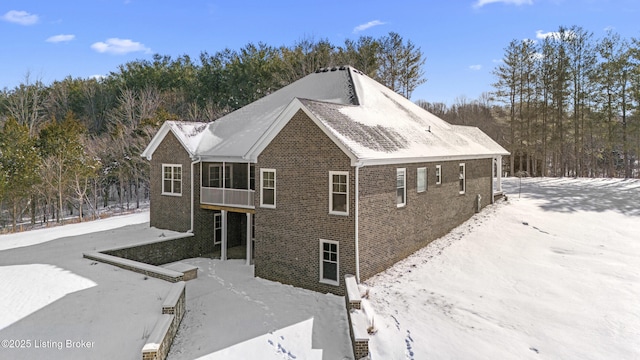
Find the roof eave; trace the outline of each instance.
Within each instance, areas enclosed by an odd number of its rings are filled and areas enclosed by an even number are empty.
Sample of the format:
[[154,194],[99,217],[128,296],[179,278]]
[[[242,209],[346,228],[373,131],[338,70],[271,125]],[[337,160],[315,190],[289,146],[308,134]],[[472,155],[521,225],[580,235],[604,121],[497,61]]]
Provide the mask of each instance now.
[[174,136],[193,160],[196,156],[183,141],[179,135],[175,133],[170,121],[166,121],[161,127],[156,134],[152,139],[149,144],[141,154],[141,157],[144,157],[151,162],[153,154],[169,132],[173,133]]
[[257,162],[258,157],[297,112],[301,110],[328,136],[349,158],[353,166],[357,165],[358,160],[355,154],[326,127],[298,98],[294,98],[285,108],[264,134],[250,149],[243,158],[249,162]]
[[388,158],[366,158],[360,159],[356,162],[361,166],[391,165],[408,164],[416,163],[435,162],[458,161],[470,160],[491,159],[496,157],[508,155],[508,153],[497,153],[493,154],[477,154],[455,155],[431,156],[406,157]]

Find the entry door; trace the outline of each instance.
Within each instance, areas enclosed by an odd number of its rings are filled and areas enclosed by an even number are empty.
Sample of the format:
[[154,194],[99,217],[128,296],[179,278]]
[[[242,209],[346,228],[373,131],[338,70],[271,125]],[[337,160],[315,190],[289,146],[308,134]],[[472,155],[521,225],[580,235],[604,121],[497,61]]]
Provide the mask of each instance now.
[[214,245],[216,245],[221,244],[222,236],[222,218],[221,213],[215,213],[214,216]]

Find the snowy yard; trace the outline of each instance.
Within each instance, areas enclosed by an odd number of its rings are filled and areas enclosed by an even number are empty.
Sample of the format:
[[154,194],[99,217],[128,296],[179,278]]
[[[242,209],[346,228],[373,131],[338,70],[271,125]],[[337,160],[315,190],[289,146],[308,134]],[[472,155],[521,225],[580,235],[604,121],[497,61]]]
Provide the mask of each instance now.
[[167,359],[172,360],[191,359],[206,360],[250,359],[279,360],[339,360],[352,358],[344,298],[329,294],[323,294],[253,277],[252,268],[244,265],[244,261],[236,260],[223,261],[199,258],[182,261],[199,267],[198,279],[187,282],[187,312]]
[[504,181],[510,200],[487,208],[451,233],[368,281],[371,305],[375,308],[377,332],[370,343],[372,360],[407,359],[640,359],[640,181],[599,179],[523,179],[520,199],[518,178]]
[[[81,253],[118,247],[169,235],[170,231],[148,228],[149,212],[123,216],[96,221],[0,236],[0,340],[7,340],[0,348],[0,359],[139,359],[144,344],[159,316],[162,302],[169,290],[171,283],[83,258]],[[200,267],[199,278],[187,282],[187,312],[168,359],[349,359],[351,352],[343,297],[319,293],[254,278],[252,268],[239,261],[222,261],[207,259],[190,259],[183,261]]]
[[[488,207],[458,228],[387,271],[366,282],[370,295],[369,304],[376,310],[375,323],[377,330],[370,343],[371,359],[640,359],[640,181],[597,179],[544,179],[523,179],[520,198],[517,179],[507,179],[504,184],[510,200]],[[24,349],[0,348],[0,359],[137,359],[147,336],[158,318],[160,305],[170,286],[167,282],[82,258],[82,252],[94,251],[158,237],[169,232],[148,227],[148,212],[20,234],[0,236],[0,339],[31,347]],[[168,359],[314,359],[337,360],[349,358],[343,298],[304,290],[252,277],[251,268],[237,261],[190,259],[184,261],[200,267],[199,278],[187,283],[187,312]]]
[[121,269],[82,258],[82,252],[112,248],[136,241],[157,238],[163,231],[148,228],[149,212],[22,233],[0,236],[0,283],[2,287],[0,299],[0,359],[82,359],[95,358],[139,359],[140,350],[157,320],[159,307],[171,284]]

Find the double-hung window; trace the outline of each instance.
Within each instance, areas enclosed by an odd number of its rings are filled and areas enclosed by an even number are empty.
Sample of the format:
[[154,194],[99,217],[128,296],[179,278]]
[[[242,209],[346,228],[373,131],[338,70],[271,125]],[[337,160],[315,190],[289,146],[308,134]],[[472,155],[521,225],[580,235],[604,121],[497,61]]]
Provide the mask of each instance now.
[[466,190],[466,181],[465,176],[466,178],[465,169],[465,164],[460,162],[459,167],[459,192],[460,194],[464,194]]
[[270,208],[276,208],[276,169],[260,169],[261,180],[260,195],[260,199],[261,207]]
[[339,215],[348,215],[348,172],[342,171],[329,171],[329,213]]
[[417,169],[417,192],[425,192],[427,189],[427,169],[426,167],[422,167]]
[[320,282],[338,286],[339,284],[339,242],[320,239]]
[[442,181],[442,174],[441,165],[436,165],[435,171],[436,185],[440,185]]
[[163,176],[162,187],[162,194],[167,195],[180,196],[182,188],[182,165],[178,164],[163,164],[162,167]]
[[402,207],[406,205],[406,168],[398,168],[396,174],[396,189],[397,207]]

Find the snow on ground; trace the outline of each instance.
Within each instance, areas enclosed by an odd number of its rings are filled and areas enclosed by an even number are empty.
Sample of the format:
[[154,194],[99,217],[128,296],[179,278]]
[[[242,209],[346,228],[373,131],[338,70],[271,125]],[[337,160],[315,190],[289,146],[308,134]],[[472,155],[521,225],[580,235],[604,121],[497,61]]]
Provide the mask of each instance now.
[[3,295],[11,294],[11,296],[0,296],[0,309],[10,310],[0,320],[0,330],[63,297],[68,294],[98,285],[92,281],[52,265],[36,264],[23,265],[5,266],[0,267],[0,279],[4,279],[3,286]]
[[63,237],[82,235],[90,233],[103,231],[128,225],[145,223],[149,222],[149,211],[142,212],[126,215],[119,215],[95,221],[88,221],[60,226],[54,226],[50,228],[39,229],[3,235],[0,235],[0,251],[20,247],[35,245]]
[[487,208],[447,235],[368,281],[371,305],[376,311],[375,323],[378,330],[370,342],[371,359],[640,359],[640,236],[640,181],[612,179],[521,179],[510,178],[504,181],[509,200]]
[[301,359],[314,359],[337,360],[354,358],[349,337],[344,298],[329,294],[323,294],[253,277],[253,268],[245,265],[244,261],[236,260],[223,261],[199,258],[180,261],[199,267],[198,278],[187,282],[187,311],[169,355],[168,360],[189,359],[209,360],[236,359],[286,360]]
[[[523,179],[520,198],[519,179],[507,179],[504,184],[510,200],[490,206],[442,238],[367,282],[377,330],[370,343],[371,359],[640,359],[640,242],[637,235],[640,222],[640,180]],[[171,287],[167,282],[82,258],[82,252],[97,251],[161,237],[168,231],[148,228],[148,213],[1,236],[0,239],[0,340],[29,340],[30,348],[15,349],[0,348],[0,359],[139,359],[140,350],[158,318],[162,301]],[[252,269],[237,261],[221,261],[201,258],[183,261],[200,267],[199,278],[187,283],[187,311],[168,359],[351,359],[343,297],[321,294],[252,277]],[[81,346],[84,340],[85,348],[67,348],[67,339]]]
[[[0,236],[0,244],[4,244],[5,250],[0,251],[0,342],[0,359],[140,359],[140,351],[160,314],[162,301],[169,291],[170,283],[111,266],[82,258],[82,253],[116,247],[160,237],[168,231],[149,228],[147,223],[120,227],[127,224],[140,222],[149,213],[145,213],[33,231]],[[21,243],[22,238],[31,246]]]
[[[82,258],[82,253],[118,247],[162,237],[172,232],[148,227],[148,213],[118,216],[107,219],[0,236],[0,340],[24,340],[21,344],[30,348],[0,348],[0,359],[140,359],[142,348],[161,312],[161,304],[169,290],[170,283],[101,263]],[[187,283],[187,311],[169,359],[315,359],[336,360],[353,358],[349,340],[344,298],[328,294],[322,294],[253,277],[253,268],[240,261],[225,261],[200,258],[182,261],[200,267],[199,277]],[[91,348],[67,348],[67,341],[91,343]]]

